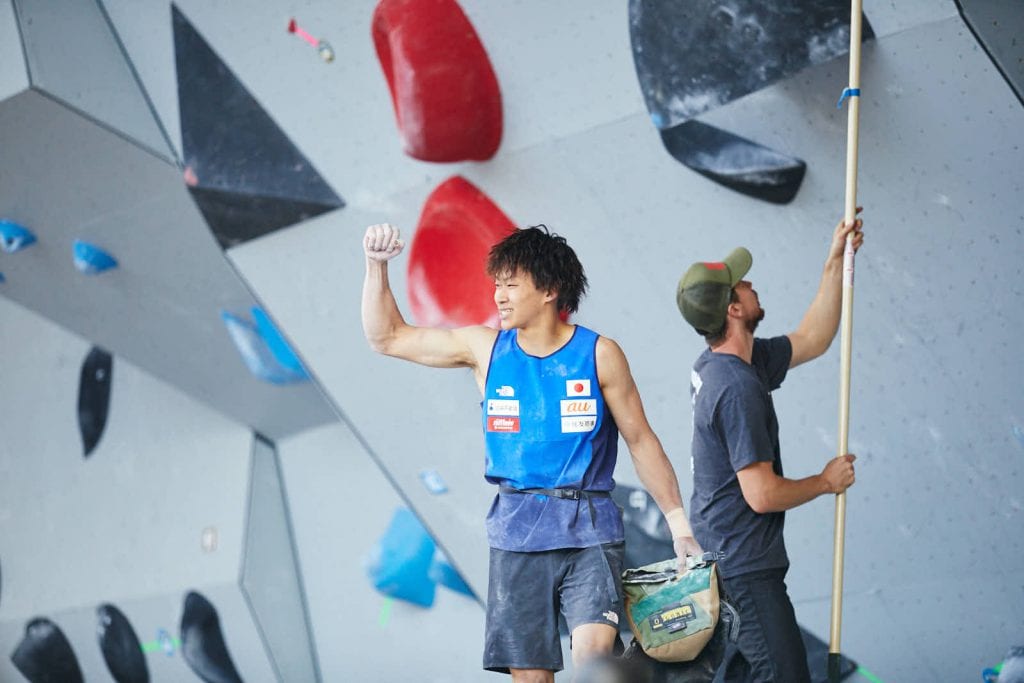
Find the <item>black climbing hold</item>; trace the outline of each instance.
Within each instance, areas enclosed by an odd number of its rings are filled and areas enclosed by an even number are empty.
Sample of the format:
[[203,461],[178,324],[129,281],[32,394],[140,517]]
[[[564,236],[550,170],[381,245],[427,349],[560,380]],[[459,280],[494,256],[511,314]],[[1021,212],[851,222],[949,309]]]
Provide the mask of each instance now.
[[84,456],[88,457],[101,439],[107,420],[110,400],[112,373],[112,355],[98,347],[93,347],[83,362],[80,377],[78,401],[78,421],[83,442]]
[[[793,75],[807,66],[823,63],[848,52],[850,36],[850,6],[848,0],[805,0],[799,3],[756,0],[631,0],[629,8],[630,33],[634,60],[641,89],[651,117],[658,129],[666,129]],[[862,26],[862,40],[873,38],[873,30],[864,18]]]
[[205,597],[191,590],[186,596],[180,627],[181,651],[189,667],[206,683],[242,683],[229,654],[220,626],[218,615],[214,607]]
[[792,200],[799,189],[807,166],[802,160],[773,150],[741,137],[696,120],[692,120],[661,131],[663,144],[672,156],[685,165],[720,184],[747,195],[774,203],[785,204]]
[[78,662],[69,642],[57,625],[45,618],[35,618],[27,624],[24,637],[11,657],[13,664],[30,683],[85,683]]
[[97,610],[98,625],[97,632],[100,648],[109,671],[117,683],[149,683],[150,678],[146,662],[139,639],[127,618],[118,608],[110,604],[103,604]]

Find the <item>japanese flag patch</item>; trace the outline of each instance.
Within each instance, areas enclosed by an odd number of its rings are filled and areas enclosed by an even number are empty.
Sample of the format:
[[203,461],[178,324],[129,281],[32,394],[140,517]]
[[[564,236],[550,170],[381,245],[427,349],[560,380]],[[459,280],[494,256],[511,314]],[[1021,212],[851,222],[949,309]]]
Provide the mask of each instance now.
[[566,395],[572,397],[574,396],[587,397],[591,396],[591,387],[589,379],[575,379],[566,381]]

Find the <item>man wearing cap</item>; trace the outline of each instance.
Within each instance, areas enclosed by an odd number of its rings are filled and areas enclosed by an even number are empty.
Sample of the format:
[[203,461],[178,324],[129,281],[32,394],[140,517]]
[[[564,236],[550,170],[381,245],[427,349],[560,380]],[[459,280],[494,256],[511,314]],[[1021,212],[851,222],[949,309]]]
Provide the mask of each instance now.
[[778,434],[779,428],[770,393],[781,385],[789,369],[822,355],[831,344],[840,322],[844,247],[849,234],[855,251],[863,243],[860,219],[836,226],[817,294],[794,332],[766,340],[753,335],[765,313],[750,282],[743,279],[753,264],[750,252],[740,246],[719,263],[695,262],[680,279],[676,301],[684,318],[710,346],[696,360],[690,377],[693,414],[692,466],[694,483],[690,514],[694,535],[704,549],[724,553],[718,567],[728,597],[740,614],[740,631],[737,646],[723,664],[726,682],[743,681],[794,683],[810,680],[805,650],[784,580],[789,564],[783,538],[784,512],[825,494],[844,492],[854,481],[853,454],[832,459],[819,474],[796,480],[783,475]]

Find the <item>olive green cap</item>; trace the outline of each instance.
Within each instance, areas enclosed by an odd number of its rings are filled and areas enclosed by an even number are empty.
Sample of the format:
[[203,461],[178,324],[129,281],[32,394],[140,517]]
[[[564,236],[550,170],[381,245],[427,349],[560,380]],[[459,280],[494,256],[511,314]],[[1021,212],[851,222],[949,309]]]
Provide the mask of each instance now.
[[752,266],[752,256],[745,247],[737,247],[722,262],[697,262],[690,266],[679,282],[677,289],[677,304],[685,320],[701,334],[714,333],[720,330],[725,322],[732,288],[743,279]]

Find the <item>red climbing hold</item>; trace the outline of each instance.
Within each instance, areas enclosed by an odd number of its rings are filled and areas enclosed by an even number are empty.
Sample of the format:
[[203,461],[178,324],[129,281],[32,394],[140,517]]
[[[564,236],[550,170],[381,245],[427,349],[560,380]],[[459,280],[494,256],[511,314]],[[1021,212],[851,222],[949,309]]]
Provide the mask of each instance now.
[[511,220],[480,190],[462,177],[456,175],[438,186],[427,199],[413,238],[408,266],[408,293],[411,310],[418,324],[426,326],[457,327],[484,324],[498,327],[499,321],[493,296],[494,284],[485,272],[487,257],[491,247],[516,229]]
[[404,149],[409,156],[423,161],[448,162],[489,159],[497,152],[502,136],[502,110],[499,86],[486,52],[471,23],[455,0],[381,0],[373,14],[372,31],[377,53],[389,87]]

